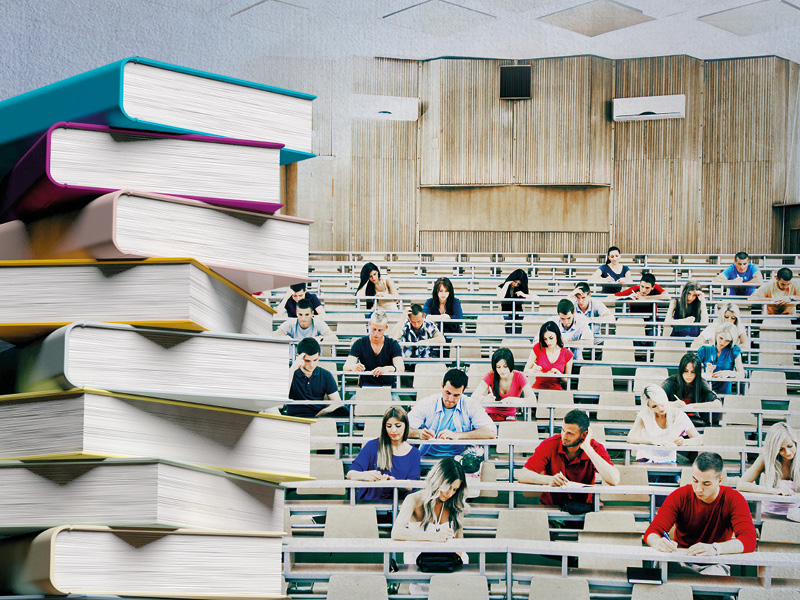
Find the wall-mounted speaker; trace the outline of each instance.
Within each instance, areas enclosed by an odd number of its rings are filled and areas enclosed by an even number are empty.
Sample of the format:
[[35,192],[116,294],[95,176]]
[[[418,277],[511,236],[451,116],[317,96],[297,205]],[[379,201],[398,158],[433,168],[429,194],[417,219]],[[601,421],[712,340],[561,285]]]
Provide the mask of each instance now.
[[500,99],[512,100],[521,99],[531,99],[531,65],[509,65],[507,66],[500,66]]

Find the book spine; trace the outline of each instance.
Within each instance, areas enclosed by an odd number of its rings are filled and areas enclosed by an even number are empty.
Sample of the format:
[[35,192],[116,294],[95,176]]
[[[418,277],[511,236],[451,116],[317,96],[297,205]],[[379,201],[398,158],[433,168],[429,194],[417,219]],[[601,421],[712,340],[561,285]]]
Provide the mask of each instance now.
[[69,333],[76,324],[72,324],[55,331],[43,339],[21,349],[20,354],[16,385],[17,393],[49,391],[81,387],[72,384],[66,375],[67,367],[67,346]]

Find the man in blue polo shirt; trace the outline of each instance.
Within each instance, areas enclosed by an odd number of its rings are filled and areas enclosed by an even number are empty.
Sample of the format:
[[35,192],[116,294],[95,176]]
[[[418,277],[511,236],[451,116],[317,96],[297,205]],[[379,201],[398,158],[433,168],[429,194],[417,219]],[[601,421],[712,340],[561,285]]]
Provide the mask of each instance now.
[[762,275],[756,266],[751,263],[749,255],[745,252],[738,252],[734,258],[734,263],[729,266],[721,273],[712,279],[712,282],[722,283],[726,282],[735,283],[745,283],[750,282],[756,285],[746,286],[730,286],[727,294],[739,296],[750,296],[764,281]]
[[312,418],[327,417],[346,417],[348,413],[347,409],[343,406],[334,377],[328,370],[318,367],[320,351],[320,346],[315,338],[305,338],[297,344],[297,356],[290,370],[291,380],[289,395],[290,400],[305,401],[328,401],[324,404],[285,404],[281,413],[291,416]]
[[[408,415],[410,431],[408,437],[420,439],[447,439],[451,440],[492,439],[496,438],[496,427],[480,402],[463,395],[468,379],[466,373],[458,369],[450,369],[444,376],[442,392],[417,401]],[[439,457],[460,455],[465,449],[465,445],[422,445],[419,452],[424,456]]]

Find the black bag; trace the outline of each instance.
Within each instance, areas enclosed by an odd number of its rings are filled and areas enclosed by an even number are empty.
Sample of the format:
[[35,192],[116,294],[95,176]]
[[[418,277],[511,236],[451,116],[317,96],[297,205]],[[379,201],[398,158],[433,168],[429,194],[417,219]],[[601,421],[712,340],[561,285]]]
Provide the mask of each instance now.
[[416,561],[418,568],[425,573],[452,573],[463,565],[463,562],[460,555],[454,552],[425,552],[419,554]]
[[594,511],[594,507],[592,503],[588,503],[583,501],[567,500],[562,506],[563,510],[567,512],[572,515],[579,515]]

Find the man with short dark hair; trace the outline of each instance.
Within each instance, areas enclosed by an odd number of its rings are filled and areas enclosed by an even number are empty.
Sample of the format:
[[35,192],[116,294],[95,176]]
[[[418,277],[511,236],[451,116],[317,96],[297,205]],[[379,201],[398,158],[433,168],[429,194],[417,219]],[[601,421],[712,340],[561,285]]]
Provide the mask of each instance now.
[[[662,552],[674,552],[679,548],[685,548],[688,556],[711,556],[749,552],[756,550],[756,532],[747,502],[739,492],[730,487],[721,485],[723,477],[723,461],[719,454],[707,452],[699,454],[692,467],[692,481],[669,494],[644,535],[644,541],[650,546]],[[726,565],[686,565],[705,574],[723,575],[731,573],[725,571]],[[670,539],[669,531],[675,525],[675,540]]]
[[404,372],[404,363],[401,349],[397,341],[385,335],[388,328],[388,315],[382,310],[378,309],[372,313],[368,326],[369,334],[355,340],[343,367],[343,371],[366,373],[359,378],[359,387],[392,386],[396,378],[387,374],[399,374]]
[[297,302],[296,309],[297,318],[289,318],[284,321],[275,332],[275,337],[286,337],[290,338],[294,341],[299,341],[308,337],[312,337],[320,341],[331,343],[338,341],[338,337],[333,332],[329,326],[320,318],[313,316],[313,305],[309,298],[304,298]]
[[588,283],[584,282],[578,282],[573,290],[566,298],[573,301],[576,314],[580,314],[586,317],[589,322],[594,335],[600,334],[600,323],[614,323],[615,319],[613,314],[604,303],[592,297],[591,289]]
[[594,335],[590,326],[588,318],[582,314],[576,314],[575,310],[575,306],[571,300],[567,299],[561,299],[557,306],[557,311],[559,319],[557,323],[561,333],[562,338],[566,346],[572,348],[583,345],[592,345],[594,339]]
[[778,270],[772,281],[765,283],[758,288],[754,293],[749,296],[748,300],[775,300],[775,302],[766,305],[766,313],[770,315],[796,315],[796,307],[794,303],[800,298],[800,287],[793,278],[792,270],[785,267]]
[[290,318],[297,318],[296,310],[298,302],[303,299],[308,299],[311,303],[314,314],[324,317],[325,312],[318,297],[314,294],[306,290],[306,283],[300,283],[291,285],[281,301],[276,308],[278,314],[286,313]]
[[[443,378],[442,392],[417,401],[408,415],[410,431],[408,437],[422,439],[448,439],[452,440],[491,439],[496,438],[496,430],[493,422],[480,402],[463,395],[469,379],[465,372],[458,369],[450,369]],[[466,447],[462,445],[421,445],[420,454],[434,457],[455,456],[462,453]]]
[[307,401],[327,400],[328,404],[286,404],[283,408],[284,415],[313,418],[326,417],[348,417],[348,411],[342,404],[337,384],[332,374],[327,370],[318,366],[320,351],[320,344],[313,338],[309,337],[301,340],[297,346],[297,356],[290,370],[291,380],[289,394],[290,400]]
[[[589,418],[582,410],[574,409],[565,415],[561,428],[561,433],[547,438],[540,443],[517,476],[518,482],[559,487],[564,486],[572,482],[591,485],[595,483],[595,477],[598,472],[603,482],[609,485],[618,485],[620,477],[617,467],[612,464],[610,457],[604,446],[592,438]],[[545,492],[541,494],[540,503],[547,505],[560,505],[573,514],[592,511],[592,495],[583,493],[561,493],[553,494]]]
[[[446,343],[446,339],[433,322],[426,318],[423,308],[418,304],[412,304],[404,313],[405,318],[401,318],[388,334],[390,338],[403,342],[416,345],[403,348],[404,357],[413,359],[420,358],[431,358],[433,345]],[[406,371],[412,371],[414,365],[406,365]]]
[[[616,293],[615,296],[621,300],[626,300],[630,301],[628,312],[633,313],[642,314],[645,321],[654,321],[657,312],[656,301],[666,301],[670,300],[670,296],[661,286],[657,284],[655,276],[651,273],[643,273],[640,279],[640,283]],[[655,335],[655,326],[648,326],[646,329],[646,335]],[[651,342],[641,342],[648,345]]]
[[[721,283],[731,282],[736,284],[750,282],[759,285],[763,283],[763,276],[755,265],[751,263],[749,255],[745,252],[738,252],[734,258],[734,262],[723,271],[712,279],[712,282]],[[727,294],[741,296],[749,296],[756,290],[756,286],[729,286]]]

